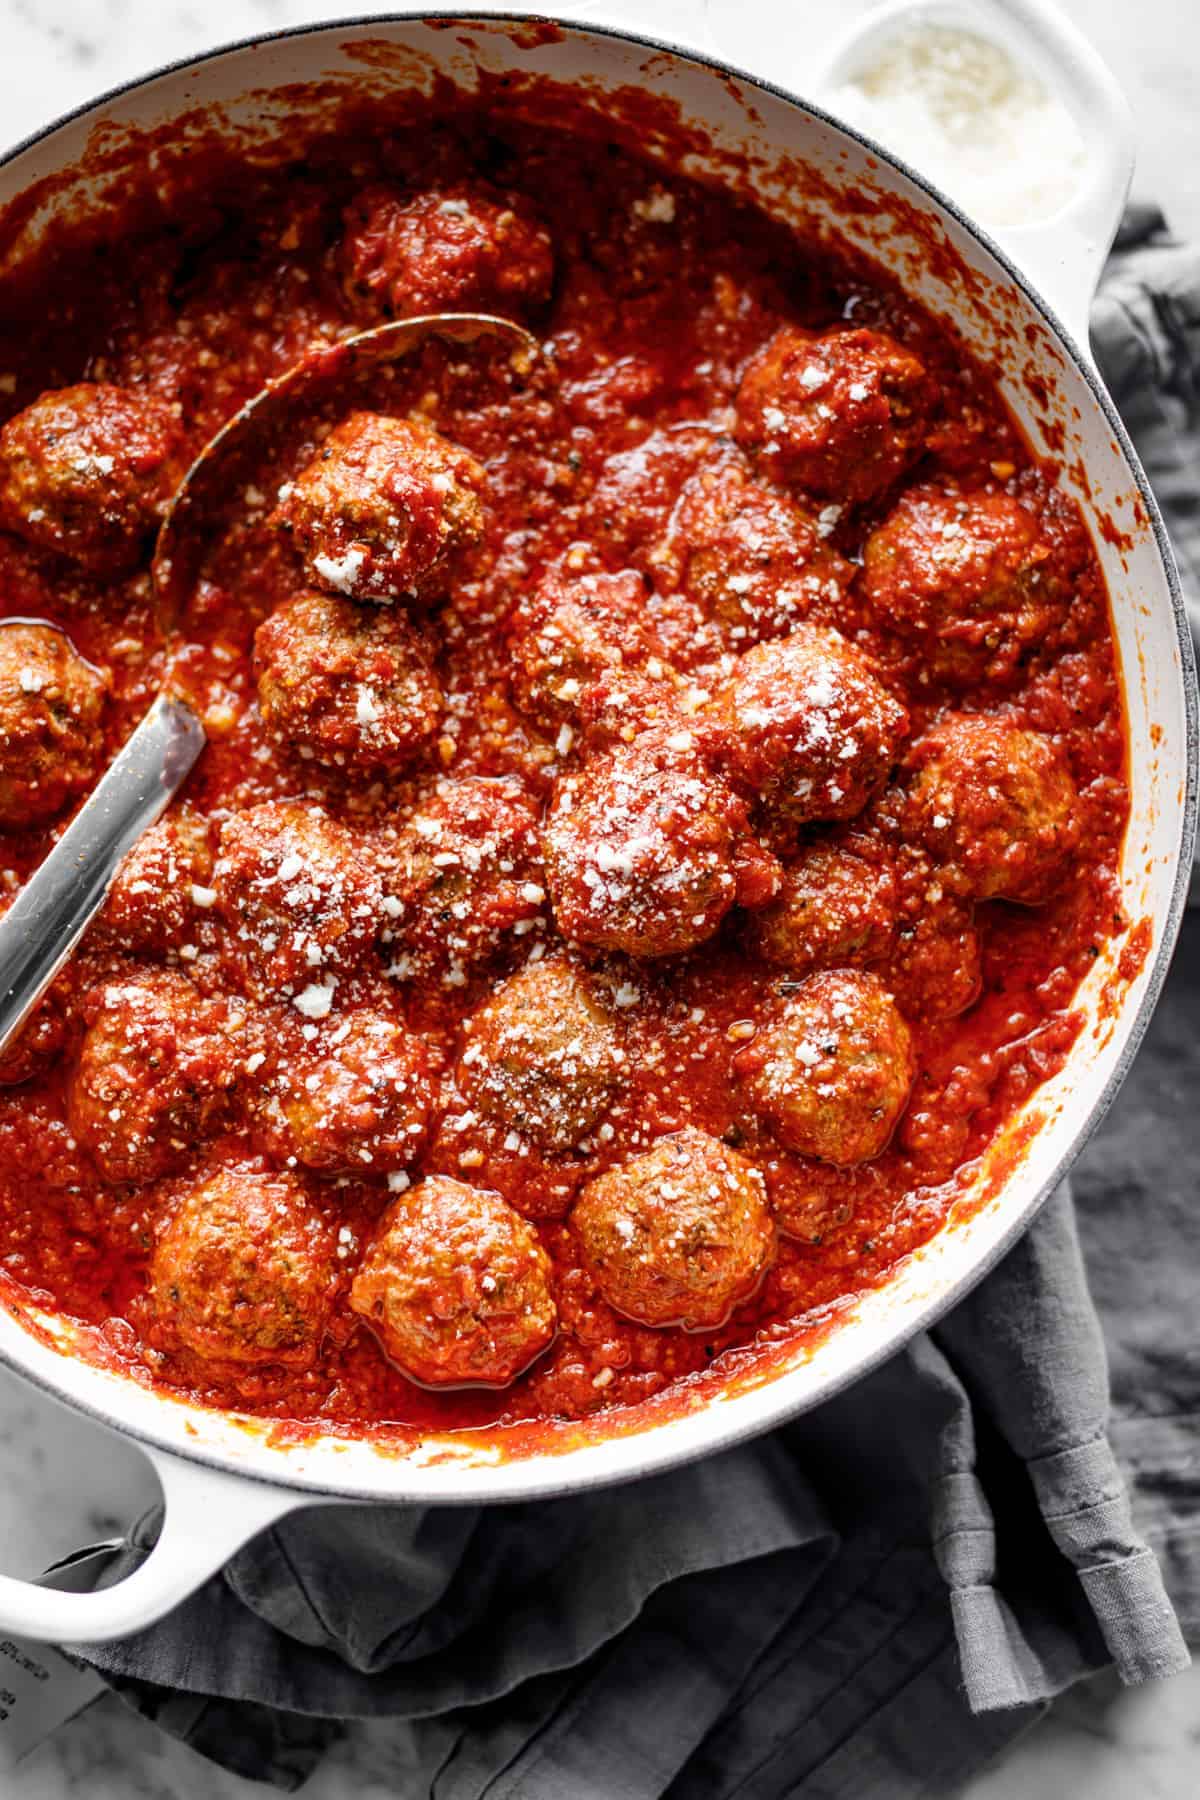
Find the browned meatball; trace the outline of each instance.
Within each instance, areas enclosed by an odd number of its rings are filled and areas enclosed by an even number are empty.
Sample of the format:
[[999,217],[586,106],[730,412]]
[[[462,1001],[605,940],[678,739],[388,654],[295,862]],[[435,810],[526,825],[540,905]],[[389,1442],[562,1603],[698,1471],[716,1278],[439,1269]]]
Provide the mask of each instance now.
[[375,1332],[388,1356],[411,1378],[428,1386],[507,1385],[552,1341],[558,1319],[551,1288],[551,1266],[532,1226],[495,1194],[435,1174],[401,1196],[386,1212],[353,1283],[350,1304]]
[[538,928],[545,900],[537,842],[538,808],[514,781],[470,777],[440,782],[432,795],[405,823],[390,863],[385,907],[392,921],[384,938],[392,952],[389,973],[402,980],[436,971],[449,987],[464,986],[471,968],[490,959],[510,936],[522,936]]
[[920,646],[924,666],[945,679],[970,679],[997,663],[1003,667],[1044,638],[1061,606],[1061,585],[1055,578],[1037,520],[1026,508],[1003,492],[966,492],[923,485],[903,494],[883,524],[866,540],[861,587],[880,621]]
[[138,955],[163,956],[194,943],[197,927],[213,907],[216,896],[212,886],[213,852],[207,822],[185,806],[174,810],[145,833],[121,864],[102,916],[104,933],[120,948]]
[[867,329],[836,327],[819,334],[789,326],[778,333],[753,359],[745,371],[736,399],[736,437],[772,478],[833,501],[859,503],[877,497],[910,467],[923,450],[931,399],[931,384],[921,360],[885,333]]
[[331,1313],[339,1275],[336,1224],[294,1175],[224,1167],[186,1192],[160,1232],[149,1269],[150,1297],[162,1329],[200,1357],[248,1365],[274,1364],[301,1370],[314,1365]]
[[956,1017],[973,1005],[982,990],[981,946],[972,905],[946,892],[935,880],[912,913],[901,918],[896,934],[895,946],[883,975],[902,1010],[928,1019]]
[[505,982],[465,1025],[465,1047],[459,1063],[458,1084],[470,1102],[495,1123],[508,1123],[518,1135],[548,1150],[566,1150],[578,1144],[604,1113],[619,1073],[621,1051],[613,1024],[583,977],[564,957],[534,961]]
[[473,457],[425,423],[358,411],[331,431],[318,454],[281,493],[273,520],[292,537],[309,578],[317,587],[355,599],[380,603],[431,600],[443,593],[450,579],[454,554],[478,541],[482,533],[484,471]]
[[887,957],[896,929],[896,886],[891,866],[879,857],[870,860],[834,843],[809,845],[785,869],[779,893],[771,903],[750,917],[748,936],[751,944],[769,965],[799,974],[823,967],[866,966]]
[[430,643],[402,612],[383,612],[334,595],[310,591],[293,596],[268,617],[255,634],[255,659],[260,709],[266,727],[276,739],[329,766],[394,770],[412,760],[436,733],[442,713],[442,692],[433,669]]
[[68,1098],[71,1129],[108,1181],[141,1184],[185,1165],[200,1142],[224,1124],[245,1053],[225,1001],[203,998],[183,976],[154,970],[135,982],[110,982],[94,988],[83,1006],[88,1025]]
[[864,659],[834,630],[810,626],[746,652],[709,711],[719,733],[721,758],[734,780],[759,798],[770,811],[793,824],[822,819],[848,819],[858,814],[887,777],[909,723],[906,710],[878,680]]
[[325,1037],[318,1055],[285,1061],[262,1099],[262,1112],[270,1148],[280,1157],[326,1173],[381,1174],[405,1169],[415,1160],[425,1143],[435,1089],[429,1059],[420,1040],[402,1025],[382,1015],[363,1011],[350,1015]]
[[65,1044],[67,1033],[67,1015],[63,999],[52,988],[42,999],[20,1032],[0,1055],[0,1089],[21,1085],[45,1072],[57,1059]]
[[83,383],[44,394],[0,428],[0,525],[40,548],[59,552],[96,574],[119,573],[137,562],[147,537],[155,530],[180,473],[181,430],[174,408],[150,394],[106,384]]
[[347,291],[352,301],[396,318],[459,310],[520,314],[542,307],[549,298],[553,277],[553,252],[548,234],[522,203],[478,183],[407,196],[383,185],[369,186],[347,207],[342,257]]
[[660,650],[647,615],[647,594],[644,580],[635,572],[573,574],[561,568],[552,570],[516,614],[509,628],[512,663],[512,690],[518,708],[549,730],[577,717],[581,694],[608,670],[639,667]]
[[762,1173],[719,1141],[696,1129],[687,1129],[658,1141],[649,1151],[593,1180],[582,1192],[569,1221],[584,1260],[603,1296],[616,1310],[641,1323],[657,1327],[715,1328],[753,1293],[774,1254],[775,1236]]
[[607,560],[638,564],[665,531],[682,485],[713,452],[715,437],[711,428],[676,424],[655,430],[605,459],[590,497],[584,503],[580,521],[582,533]]
[[[695,686],[668,666],[655,663],[643,670],[609,669],[599,676],[580,696],[578,749],[583,756],[633,743],[642,735],[692,730],[695,712]],[[573,730],[569,740],[560,732],[555,748],[564,754],[577,746]]]
[[559,930],[574,942],[646,956],[662,956],[690,949],[712,935],[739,894],[735,859],[746,830],[744,813],[732,791],[701,762],[692,732],[650,733],[593,759],[557,782],[543,837],[547,880]]
[[1078,794],[1063,755],[1051,739],[995,716],[947,715],[913,747],[909,763],[912,772],[904,821],[906,833],[951,869],[962,890],[977,899],[1001,898],[1033,904],[1044,900],[1065,877],[1079,839]]
[[381,881],[353,835],[317,809],[294,801],[267,802],[231,816],[221,829],[213,882],[225,929],[222,950],[229,969],[251,995],[266,998],[286,996],[309,1019],[321,1018],[329,1011],[339,978],[364,960],[378,936],[383,922]]
[[96,772],[102,746],[101,721],[108,689],[108,678],[79,656],[65,635],[46,625],[17,623],[0,627],[0,828],[19,828],[42,821],[58,813],[70,798],[88,785]]
[[729,455],[701,469],[685,485],[671,519],[667,535],[651,556],[658,581],[677,583],[689,597],[726,628],[729,642],[738,648],[791,633],[811,612],[837,606],[850,582],[854,569],[826,541],[833,522],[829,517],[814,518],[787,495],[753,479],[740,459]]
[[735,1061],[736,1072],[745,1082],[750,1105],[785,1148],[835,1164],[848,1165],[870,1160],[884,1150],[904,1109],[916,1073],[911,1034],[891,995],[875,974],[831,969],[808,977]]

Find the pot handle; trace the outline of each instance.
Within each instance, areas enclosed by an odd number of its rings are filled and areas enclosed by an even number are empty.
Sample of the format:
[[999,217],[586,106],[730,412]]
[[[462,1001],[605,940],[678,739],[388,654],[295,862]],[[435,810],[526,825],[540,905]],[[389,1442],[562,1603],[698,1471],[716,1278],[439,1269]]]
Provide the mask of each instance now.
[[152,1551],[137,1570],[113,1587],[76,1594],[0,1575],[0,1630],[38,1641],[59,1644],[97,1643],[128,1636],[159,1620],[191,1594],[254,1536],[308,1501],[305,1496],[247,1478],[231,1476],[145,1446],[161,1485],[164,1505],[163,1527]]
[[[1058,214],[1043,222],[993,228],[992,235],[1059,313],[1086,352],[1088,312],[1105,259],[1120,221],[1134,165],[1134,130],[1131,112],[1120,86],[1097,51],[1052,0],[886,0],[857,22],[821,56],[818,69],[807,71],[806,91],[818,102],[862,68],[868,50],[896,31],[920,22],[973,30],[1002,44],[1020,65],[1032,68],[1072,114],[1084,143],[1084,168],[1078,192]],[[923,170],[935,181],[942,180],[940,170]]]

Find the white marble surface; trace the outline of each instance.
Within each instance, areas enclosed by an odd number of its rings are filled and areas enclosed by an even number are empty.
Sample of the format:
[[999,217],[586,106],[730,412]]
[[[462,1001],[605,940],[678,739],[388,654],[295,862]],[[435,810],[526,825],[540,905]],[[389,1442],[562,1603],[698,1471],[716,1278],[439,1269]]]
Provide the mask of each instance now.
[[[337,0],[222,0],[203,6],[190,0],[0,0],[0,141],[15,142],[49,118],[156,64],[241,36],[331,15]],[[1200,1793],[1200,1669],[1167,1684],[1121,1693],[1105,1678],[1068,1697],[993,1768],[975,1780],[961,1800],[1194,1800]],[[0,1371],[0,1568],[26,1574],[78,1545],[114,1534],[154,1496],[154,1482],[136,1452],[36,1395]],[[1141,134],[1137,191],[1160,199],[1181,232],[1200,233],[1200,14],[1193,0],[1064,0],[1125,81]],[[132,1800],[244,1800],[264,1790],[219,1774],[108,1699],[58,1733],[3,1783],[4,1800]],[[834,15],[841,24],[868,0],[845,0],[834,10],[820,0],[716,0],[719,44],[733,60],[762,63],[786,81],[787,40],[799,21]],[[315,1800],[385,1800],[406,1790],[402,1755],[393,1733],[382,1727],[357,1731],[331,1754],[305,1793]],[[685,32],[699,0],[622,0],[664,37]],[[368,0],[347,0],[346,12],[385,11]],[[572,10],[595,13],[600,6],[579,0]]]

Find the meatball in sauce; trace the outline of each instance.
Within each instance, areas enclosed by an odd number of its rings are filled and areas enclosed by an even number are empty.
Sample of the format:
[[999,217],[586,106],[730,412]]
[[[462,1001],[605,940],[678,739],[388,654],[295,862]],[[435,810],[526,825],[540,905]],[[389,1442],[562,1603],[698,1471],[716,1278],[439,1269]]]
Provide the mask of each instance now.
[[310,582],[330,592],[380,604],[426,600],[445,591],[453,554],[477,542],[482,533],[484,472],[475,458],[425,423],[357,412],[332,430],[315,458],[285,487],[273,517],[298,551]]
[[600,1177],[584,1190],[571,1214],[571,1226],[588,1268],[606,1299],[621,1313],[654,1327],[677,1325],[694,1330],[721,1326],[734,1308],[752,1294],[774,1252],[774,1232],[762,1174],[739,1155],[700,1131],[687,1130],[660,1140],[652,1149]]
[[713,701],[710,716],[718,736],[719,756],[733,783],[779,820],[792,825],[856,817],[887,779],[908,729],[908,712],[876,677],[862,656],[837,632],[806,625],[790,636],[748,650]]
[[378,1336],[386,1353],[414,1380],[432,1386],[506,1385],[549,1345],[557,1325],[549,1261],[532,1227],[497,1195],[445,1177],[431,1176],[394,1202],[387,1211],[354,1280],[350,1304]]
[[44,394],[0,429],[0,524],[38,548],[59,553],[95,576],[121,573],[137,563],[161,519],[172,490],[181,473],[182,432],[176,408],[150,394],[105,383],[82,383]]
[[0,628],[0,829],[11,829],[53,817],[97,775],[101,758],[103,717],[109,684],[105,675],[81,658],[64,633],[43,624],[21,621]]
[[442,190],[407,195],[383,184],[367,188],[347,209],[342,254],[347,294],[356,308],[394,318],[455,311],[494,311],[506,315],[536,311],[548,301],[553,278],[553,252],[550,237],[527,204],[481,184],[458,184]]
[[841,1166],[874,1159],[886,1148],[907,1100],[915,1074],[914,1050],[908,1025],[880,979],[870,973],[830,971],[812,975],[799,984],[736,1064],[750,1103],[785,1148]]
[[444,699],[433,666],[433,649],[428,635],[398,611],[384,615],[333,594],[307,590],[289,599],[261,624],[255,636],[255,664],[260,711],[268,733],[292,751],[338,769],[396,770],[412,762],[438,731]]
[[466,1022],[458,1074],[459,1086],[480,1110],[549,1150],[573,1148],[587,1134],[603,1113],[618,1077],[623,1054],[614,1024],[581,972],[565,960],[542,959],[529,965],[495,989],[488,1003]]
[[931,400],[929,377],[920,359],[884,332],[839,328],[816,334],[796,329],[783,330],[750,362],[737,393],[735,430],[739,442],[770,477],[818,498],[851,505],[870,501],[885,491],[919,458],[923,447]]
[[297,1177],[285,1173],[267,1174],[255,1169],[226,1168],[185,1191],[156,1241],[149,1268],[150,1297],[161,1329],[198,1357],[248,1365],[267,1364],[302,1370],[316,1362],[333,1304],[338,1271],[337,1234],[331,1215]]
[[651,733],[590,762],[581,775],[568,777],[556,789],[542,842],[557,926],[568,941],[650,957],[678,954],[710,938],[739,895],[739,881],[765,862],[766,854],[752,840],[744,807],[726,784],[703,765],[694,732],[685,729]]

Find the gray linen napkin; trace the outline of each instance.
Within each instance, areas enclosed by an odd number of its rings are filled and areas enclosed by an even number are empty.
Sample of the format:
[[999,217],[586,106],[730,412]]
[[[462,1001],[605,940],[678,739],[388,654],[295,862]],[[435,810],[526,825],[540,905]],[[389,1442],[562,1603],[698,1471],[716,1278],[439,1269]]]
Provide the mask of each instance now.
[[[762,1441],[633,1486],[567,1500],[481,1511],[351,1509],[298,1513],[264,1535],[158,1627],[86,1654],[131,1703],[216,1762],[287,1789],[300,1785],[343,1719],[392,1718],[403,1741],[407,1793],[446,1800],[834,1800],[901,1800],[950,1791],[1084,1673],[1112,1663],[1130,1683],[1176,1672],[1189,1660],[1179,1624],[1200,1635],[1200,1360],[1193,1343],[1200,1214],[1192,1202],[1200,1160],[1185,1096],[1200,1077],[1200,915],[1192,915],[1167,995],[1123,1097],[1076,1172],[1004,1263],[940,1326],[837,1400]],[[1193,600],[1200,601],[1200,446],[1200,255],[1172,244],[1158,213],[1130,210],[1095,311],[1095,346],[1167,510]],[[144,1556],[158,1526],[153,1514],[135,1529],[113,1580]]]

